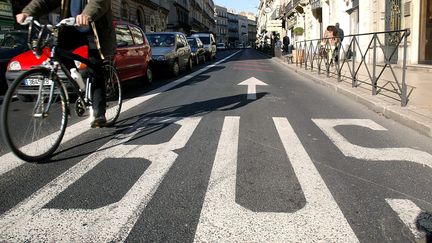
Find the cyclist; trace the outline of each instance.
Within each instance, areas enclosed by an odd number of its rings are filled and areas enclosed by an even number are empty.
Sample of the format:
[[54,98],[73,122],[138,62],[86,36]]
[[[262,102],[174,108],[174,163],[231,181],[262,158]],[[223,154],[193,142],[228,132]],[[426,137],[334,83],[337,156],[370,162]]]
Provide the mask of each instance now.
[[[94,79],[92,86],[92,97],[93,119],[90,124],[92,128],[103,127],[106,122],[105,114],[106,108],[105,80],[102,65],[102,60],[114,56],[116,49],[116,42],[115,31],[112,24],[111,0],[32,0],[23,10],[20,14],[16,15],[16,19],[18,23],[23,23],[26,18],[30,16],[37,17],[48,13],[60,7],[61,14],[60,15],[61,19],[72,17],[76,17],[76,27],[64,27],[60,30],[59,39],[59,47],[65,50],[71,51],[86,44],[89,48],[88,55],[91,62],[95,64],[95,68],[89,70]],[[74,61],[67,59],[62,61],[68,69],[75,68]]]

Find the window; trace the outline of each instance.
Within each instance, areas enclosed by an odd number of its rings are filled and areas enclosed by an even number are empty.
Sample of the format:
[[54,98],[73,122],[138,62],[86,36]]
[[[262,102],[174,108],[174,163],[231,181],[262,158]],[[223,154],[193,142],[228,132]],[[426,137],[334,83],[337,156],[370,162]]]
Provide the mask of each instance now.
[[144,38],[140,29],[136,28],[138,27],[131,26],[131,30],[133,38],[134,41],[136,45],[140,45],[144,43]]
[[145,25],[146,24],[145,21],[144,11],[140,8],[138,8],[137,11],[136,16],[137,14],[137,21],[139,24],[142,29]]
[[121,19],[125,20],[129,20],[129,7],[126,1],[122,1],[121,4]]
[[127,47],[128,46],[134,45],[133,39],[130,31],[127,25],[117,25],[116,30],[116,35],[117,45],[127,43]]
[[175,41],[174,40],[175,36],[172,34],[156,34],[150,33],[146,35],[149,42],[152,47],[169,47],[174,46]]

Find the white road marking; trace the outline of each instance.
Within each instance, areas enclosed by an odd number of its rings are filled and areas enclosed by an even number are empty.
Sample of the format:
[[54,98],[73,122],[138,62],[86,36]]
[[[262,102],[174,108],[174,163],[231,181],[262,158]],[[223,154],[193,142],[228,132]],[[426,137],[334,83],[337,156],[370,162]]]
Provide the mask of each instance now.
[[373,121],[368,119],[312,119],[314,122],[342,152],[346,156],[369,161],[407,161],[417,163],[432,168],[432,155],[426,152],[410,148],[369,148],[356,145],[351,143],[335,130],[335,126],[348,125],[365,127],[377,131],[386,131],[388,130]]
[[[215,63],[216,64],[209,65],[186,76],[169,83],[154,90],[145,95],[138,97],[134,98],[123,103],[122,108],[122,113],[127,111],[160,94],[178,85],[187,81],[193,77],[198,75],[219,64],[229,59],[240,52],[239,50],[231,55]],[[17,167],[25,164],[25,162],[14,156],[12,152],[10,152],[0,156],[0,176]],[[62,141],[62,144],[88,131],[90,128],[88,124],[88,120],[83,120],[71,126],[67,127],[65,135]],[[42,143],[50,140],[49,136],[26,146],[28,148],[34,147],[38,143]]]
[[258,79],[254,77],[252,77],[238,84],[239,85],[246,85],[248,86],[247,95],[247,99],[250,100],[255,100],[256,98],[256,86],[259,85],[263,86],[267,86],[267,84]]
[[387,202],[391,207],[398,215],[399,217],[402,221],[410,230],[412,232],[416,239],[420,239],[425,237],[426,233],[418,230],[416,226],[416,220],[418,216],[422,213],[422,211],[416,204],[409,200],[405,199],[386,199]]
[[[126,134],[122,134],[113,139],[97,151],[67,171],[6,213],[0,217],[0,241],[24,242],[28,241],[33,242],[101,242],[124,241],[166,174],[178,156],[174,151],[184,147],[202,118],[195,117],[193,118],[163,118],[145,119],[139,122]],[[152,163],[120,201],[97,209],[56,209],[44,208],[45,205],[101,162],[108,158],[136,158],[148,160]],[[147,123],[175,123],[181,126],[169,142],[155,145],[124,145],[128,141],[141,131],[140,126]]]
[[271,213],[253,212],[239,205],[235,201],[239,127],[239,117],[226,117],[224,122],[210,179],[195,237],[195,242],[305,242],[358,242],[357,238],[318,172],[294,131],[286,118],[273,118],[275,124],[289,159],[298,178],[306,199],[305,207],[294,213]]

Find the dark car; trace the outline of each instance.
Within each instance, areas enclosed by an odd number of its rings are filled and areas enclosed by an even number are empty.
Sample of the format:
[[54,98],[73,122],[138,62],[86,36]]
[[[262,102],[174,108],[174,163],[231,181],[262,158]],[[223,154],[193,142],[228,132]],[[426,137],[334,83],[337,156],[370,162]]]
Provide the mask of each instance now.
[[153,56],[153,62],[155,69],[164,70],[169,69],[173,76],[178,76],[181,68],[185,68],[191,71],[192,65],[191,48],[184,34],[179,32],[156,32],[154,33],[148,33],[147,36],[149,42],[152,48]]
[[[116,21],[112,24],[115,26],[117,42],[117,52],[114,58],[114,65],[118,71],[120,80],[122,81],[140,78],[149,83],[153,81],[152,64],[151,56],[152,56],[151,48],[143,32],[138,26],[122,21]],[[46,47],[41,56],[38,58],[29,50],[16,56],[10,60],[7,66],[6,77],[8,84],[12,83],[16,78],[24,72],[34,67],[41,65],[50,55],[50,50]],[[72,52],[83,57],[88,59],[88,50],[87,46],[81,46]],[[78,61],[74,61],[84,78],[86,76],[86,66]],[[58,74],[61,79],[65,81],[66,87],[71,91],[71,87],[63,71],[59,70]],[[36,88],[38,84],[26,83],[26,88],[30,92]],[[20,97],[24,100],[25,100],[25,97]]]
[[214,35],[212,33],[208,32],[198,32],[200,33],[195,33],[191,35],[194,37],[198,37],[203,42],[205,50],[206,50],[206,55],[208,60],[215,59],[216,57],[216,53],[217,49]]
[[193,62],[197,65],[202,62],[203,63],[207,62],[206,61],[206,54],[203,43],[202,43],[200,39],[196,37],[188,37],[187,39],[191,48],[191,53]]
[[0,95],[4,94],[8,87],[5,76],[6,69],[9,62],[12,58],[19,54],[28,50],[27,41],[27,31],[4,31],[0,33]]

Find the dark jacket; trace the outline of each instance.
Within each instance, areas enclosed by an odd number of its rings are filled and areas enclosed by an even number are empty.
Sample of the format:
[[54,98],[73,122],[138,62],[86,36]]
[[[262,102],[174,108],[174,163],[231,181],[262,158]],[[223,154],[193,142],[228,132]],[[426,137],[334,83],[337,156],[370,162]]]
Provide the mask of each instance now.
[[[87,0],[87,3],[82,13],[90,16],[93,22],[92,24],[92,28],[97,40],[97,44],[104,56],[109,56],[114,55],[116,48],[116,40],[115,31],[112,23],[113,21],[111,6],[111,0]],[[33,0],[21,11],[32,16],[38,17],[51,12],[60,6],[61,12],[61,19],[66,18],[70,16],[70,0]]]

